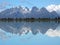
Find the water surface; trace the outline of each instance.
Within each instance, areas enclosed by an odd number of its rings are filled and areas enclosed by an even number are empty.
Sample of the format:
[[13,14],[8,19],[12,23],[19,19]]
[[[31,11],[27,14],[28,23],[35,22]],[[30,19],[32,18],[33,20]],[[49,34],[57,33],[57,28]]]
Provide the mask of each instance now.
[[1,21],[0,22],[0,45],[60,45],[60,22],[58,21],[38,21],[30,22],[20,21],[22,22],[16,21],[18,22],[14,21],[10,21],[12,22],[6,21],[7,22]]

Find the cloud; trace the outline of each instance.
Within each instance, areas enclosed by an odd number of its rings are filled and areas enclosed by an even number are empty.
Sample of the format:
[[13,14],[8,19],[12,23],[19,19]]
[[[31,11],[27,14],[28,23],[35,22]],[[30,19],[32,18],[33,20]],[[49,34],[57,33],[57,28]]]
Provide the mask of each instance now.
[[3,9],[7,7],[5,6],[10,6],[10,3],[6,2],[2,2],[1,4],[0,2],[0,9]]
[[54,4],[47,6],[46,8],[49,12],[56,11],[60,10],[60,5],[52,5]]
[[54,30],[50,29],[46,32],[45,36],[46,35],[50,37],[60,37],[60,30]]

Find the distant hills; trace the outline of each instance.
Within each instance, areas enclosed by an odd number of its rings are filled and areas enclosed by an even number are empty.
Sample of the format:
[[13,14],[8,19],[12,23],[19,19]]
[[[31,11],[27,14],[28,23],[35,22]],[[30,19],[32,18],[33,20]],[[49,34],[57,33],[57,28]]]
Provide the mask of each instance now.
[[[54,6],[54,5],[51,5],[47,7],[43,7],[40,9],[36,7],[32,7],[32,9],[29,9],[28,7],[21,7],[21,6],[4,10],[4,11],[0,12],[0,20],[1,18],[49,18],[50,19],[60,18],[60,14],[58,13],[59,12],[59,9],[57,9],[55,10],[56,7],[59,8],[60,7]],[[54,7],[54,8],[51,7]],[[53,9],[53,10],[52,9]],[[51,11],[52,10],[52,11]]]

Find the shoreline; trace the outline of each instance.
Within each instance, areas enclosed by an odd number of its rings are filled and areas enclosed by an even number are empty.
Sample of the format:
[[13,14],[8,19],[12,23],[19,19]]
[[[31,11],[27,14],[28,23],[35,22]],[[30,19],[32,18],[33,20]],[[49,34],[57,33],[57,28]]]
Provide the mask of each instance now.
[[60,17],[58,20],[57,18],[53,19],[43,18],[0,18],[0,21],[5,21],[6,23],[6,21],[10,22],[14,21],[19,22],[17,21],[22,22],[22,21],[29,22],[36,22],[34,21],[43,22],[48,22],[53,21],[58,22],[56,21],[60,22]]

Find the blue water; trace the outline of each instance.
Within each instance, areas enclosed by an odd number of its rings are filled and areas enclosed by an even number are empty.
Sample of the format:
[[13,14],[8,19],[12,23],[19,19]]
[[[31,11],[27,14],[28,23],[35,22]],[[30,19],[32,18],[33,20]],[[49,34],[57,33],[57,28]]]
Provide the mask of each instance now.
[[44,22],[43,21],[41,22],[36,21],[34,22],[25,22],[21,21],[23,22],[0,22],[0,45],[60,45],[60,22],[55,21],[57,22],[54,21]]

